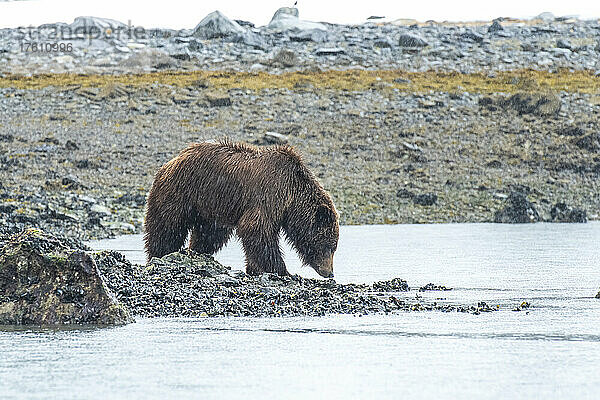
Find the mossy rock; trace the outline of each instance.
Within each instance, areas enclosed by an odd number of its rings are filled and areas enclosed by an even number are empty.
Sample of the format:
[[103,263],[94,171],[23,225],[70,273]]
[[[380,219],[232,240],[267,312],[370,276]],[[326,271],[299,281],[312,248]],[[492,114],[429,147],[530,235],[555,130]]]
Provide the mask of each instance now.
[[134,322],[129,313],[116,299],[106,286],[93,259],[76,243],[54,237],[35,229],[30,229],[9,238],[0,250],[0,325],[47,325],[80,324],[118,325]]

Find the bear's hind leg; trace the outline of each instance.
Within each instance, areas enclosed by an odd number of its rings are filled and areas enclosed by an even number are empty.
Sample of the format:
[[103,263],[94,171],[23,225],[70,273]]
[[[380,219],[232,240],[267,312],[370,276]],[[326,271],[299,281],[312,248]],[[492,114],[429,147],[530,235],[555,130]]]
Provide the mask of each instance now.
[[152,257],[160,257],[180,250],[185,242],[188,232],[187,228],[178,227],[176,228],[171,228],[163,227],[158,230],[147,230],[145,234],[145,246],[149,261]]
[[198,253],[213,254],[220,250],[227,242],[231,236],[233,229],[219,224],[215,221],[211,221],[200,219],[193,226],[189,245],[189,249]]

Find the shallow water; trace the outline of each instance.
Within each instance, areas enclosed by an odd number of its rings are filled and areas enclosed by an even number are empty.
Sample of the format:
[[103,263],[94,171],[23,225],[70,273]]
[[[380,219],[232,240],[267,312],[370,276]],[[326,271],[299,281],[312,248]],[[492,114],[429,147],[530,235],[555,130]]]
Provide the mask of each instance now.
[[[138,320],[136,324],[116,328],[59,330],[0,330],[0,398],[64,399],[109,398],[302,398],[309,396],[337,398],[526,398],[596,398],[600,389],[600,300],[592,298],[600,288],[600,223],[513,225],[476,224],[372,226],[343,227],[335,260],[335,272],[338,282],[367,282],[401,276],[413,289],[430,282],[455,288],[451,291],[419,293],[427,298],[463,304],[481,301],[500,306],[500,311],[480,315],[434,312],[403,313],[389,316],[250,319],[242,318]],[[143,260],[140,235],[91,243],[92,247],[119,249],[134,261]],[[232,243],[215,258],[238,269],[244,264],[238,243]],[[288,270],[311,278],[317,274],[301,265],[293,253],[286,248]],[[533,304],[527,313],[510,310],[524,300]]]

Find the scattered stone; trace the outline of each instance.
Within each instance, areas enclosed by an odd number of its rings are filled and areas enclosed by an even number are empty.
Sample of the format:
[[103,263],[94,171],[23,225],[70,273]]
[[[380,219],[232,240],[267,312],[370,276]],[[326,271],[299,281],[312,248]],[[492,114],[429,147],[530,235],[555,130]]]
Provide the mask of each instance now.
[[502,106],[511,108],[515,110],[520,114],[533,114],[542,117],[547,117],[556,116],[559,112],[561,108],[561,102],[557,95],[548,93],[530,93],[520,92],[509,97],[506,101],[502,102]]
[[306,29],[301,31],[293,31],[289,35],[290,41],[295,42],[310,42],[323,43],[329,41],[329,36],[327,32],[321,29]]
[[535,17],[534,19],[538,19],[546,23],[549,23],[554,21],[555,19],[555,17],[553,13],[549,12],[543,12]]
[[244,34],[246,30],[236,22],[229,19],[219,11],[214,11],[206,16],[193,30],[193,36],[206,40],[208,39],[223,38],[231,36]]
[[562,39],[562,38],[557,40],[556,45],[557,48],[564,49],[573,50],[573,47],[571,43],[568,39]]
[[551,209],[551,218],[552,222],[571,223],[587,223],[587,214],[585,210],[574,208],[570,206],[563,202],[557,202]]
[[284,135],[280,133],[274,132],[265,132],[261,138],[255,140],[254,143],[260,145],[279,145],[288,143],[288,138]]
[[61,183],[64,187],[68,189],[73,190],[79,189],[84,187],[81,183],[78,178],[73,175],[69,175],[62,178]]
[[493,22],[488,29],[488,33],[495,33],[501,31],[505,30],[504,29],[498,20],[494,20]]
[[[408,150],[416,152],[423,152],[423,149],[419,146],[416,144],[405,142],[403,140],[402,145],[403,147]],[[424,107],[427,108],[429,107]]]
[[505,202],[505,208],[495,213],[494,218],[494,223],[531,223],[540,221],[539,215],[534,205],[528,200],[526,195],[522,192],[512,191]]
[[446,286],[440,285],[436,285],[432,283],[429,283],[419,288],[419,292],[432,291],[449,291],[453,289],[451,288],[447,288]]
[[600,133],[591,133],[580,138],[575,141],[575,143],[579,148],[584,149],[591,152],[600,152]]
[[299,11],[297,8],[293,7],[281,7],[275,12],[270,22],[274,22],[273,21],[278,19],[279,18],[283,15],[288,16],[299,17]]
[[438,199],[437,195],[432,193],[427,193],[425,194],[419,194],[414,196],[413,198],[413,202],[418,205],[425,206],[431,206],[437,203],[437,199]]
[[97,38],[105,36],[110,36],[119,30],[123,30],[128,28],[126,24],[115,20],[89,16],[76,17],[74,21],[70,26],[71,30],[74,35],[85,34],[93,35],[93,37]]
[[82,324],[119,325],[134,322],[127,310],[119,303],[105,284],[92,257],[87,254],[82,246],[55,237],[34,229],[29,229],[10,238],[0,249],[0,325],[49,325]]
[[297,30],[301,31],[306,30],[313,30],[315,29],[325,31],[327,30],[326,26],[320,23],[300,20],[298,10],[297,8],[283,7],[276,11],[272,19],[268,25],[268,28],[279,31]]
[[409,48],[420,48],[428,46],[427,42],[421,38],[417,36],[409,34],[401,34],[399,37],[399,45],[400,47]]
[[479,302],[477,306],[476,312],[475,312],[472,314],[478,315],[482,312],[490,312],[497,311],[499,307],[498,306],[494,307],[490,307],[486,302]]
[[230,97],[226,94],[218,93],[214,92],[212,93],[206,93],[205,97],[209,104],[214,107],[220,107],[231,106],[232,102]]
[[410,289],[406,281],[399,278],[395,278],[387,281],[381,281],[373,283],[372,287],[374,291],[391,292],[406,292],[410,290]]
[[397,190],[397,197],[402,198],[406,198],[411,199],[415,197],[415,194],[412,192],[404,188]]
[[559,135],[566,136],[570,136],[579,137],[584,136],[585,132],[581,127],[577,126],[565,126],[561,128],[560,128],[558,132]]
[[316,53],[317,56],[334,56],[338,55],[345,54],[345,50],[341,48],[337,47],[332,47],[334,48],[321,48],[317,49],[315,53]]
[[141,194],[124,194],[116,199],[115,201],[120,204],[132,204],[139,207],[140,206],[144,206],[146,203],[146,196]]
[[75,142],[71,140],[67,140],[65,143],[65,149],[70,150],[78,150],[79,148],[78,144]]
[[[190,61],[192,58],[190,51],[187,47],[182,47],[180,48],[172,49],[174,50],[170,53],[170,57],[175,60],[182,61]],[[162,69],[171,67],[166,64],[159,64],[159,67],[156,69]]]
[[393,46],[391,42],[386,38],[380,38],[382,39],[377,39],[374,43],[374,47],[379,48],[393,48]]
[[85,159],[81,160],[76,160],[73,165],[77,168],[80,169],[87,169],[91,167],[92,165],[92,164],[89,160]]
[[261,35],[250,31],[246,31],[246,32],[239,34],[234,35],[231,40],[237,43],[242,43],[253,48],[262,50],[267,49],[268,45]]
[[486,166],[492,168],[502,168],[503,165],[501,161],[497,160],[493,160],[487,163],[486,162]]
[[111,211],[108,207],[97,204],[95,204],[90,207],[90,213],[92,213],[102,217],[109,216],[111,215]]
[[273,58],[273,62],[278,63],[285,67],[291,67],[297,65],[298,61],[298,58],[295,52],[286,49],[282,49],[277,52]]
[[467,31],[460,35],[464,38],[479,43],[483,42],[484,38],[483,36],[476,33],[471,30],[467,30]]

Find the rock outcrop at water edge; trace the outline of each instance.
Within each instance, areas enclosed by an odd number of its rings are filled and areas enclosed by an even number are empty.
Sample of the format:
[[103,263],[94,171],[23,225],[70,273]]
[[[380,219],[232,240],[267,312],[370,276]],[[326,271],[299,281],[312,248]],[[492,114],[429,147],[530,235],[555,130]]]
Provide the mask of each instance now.
[[29,229],[9,238],[0,249],[0,325],[43,325],[88,324],[114,325],[125,324],[133,321],[127,310],[119,304],[105,284],[94,261],[81,244],[67,239],[61,239],[34,229]]

